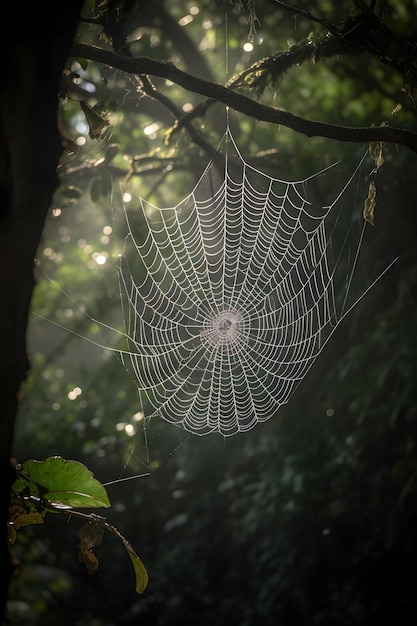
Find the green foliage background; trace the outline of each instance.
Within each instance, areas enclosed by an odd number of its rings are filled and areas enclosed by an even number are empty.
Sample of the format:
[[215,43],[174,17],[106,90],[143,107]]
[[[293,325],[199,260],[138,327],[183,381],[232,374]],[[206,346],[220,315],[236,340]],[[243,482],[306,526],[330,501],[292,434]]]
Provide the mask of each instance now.
[[[279,626],[401,623],[417,616],[414,599],[417,564],[417,408],[417,321],[415,299],[417,284],[414,220],[417,203],[414,154],[388,145],[377,181],[374,256],[367,260],[382,272],[394,250],[405,250],[395,265],[344,321],[287,407],[267,423],[234,438],[191,436],[163,422],[153,421],[143,431],[136,385],[112,353],[90,343],[117,346],[117,334],[99,328],[94,319],[122,329],[116,270],[117,256],[124,250],[123,223],[118,217],[120,175],[97,164],[111,142],[119,146],[112,165],[125,173],[137,155],[156,157],[152,170],[133,175],[124,187],[158,206],[174,205],[190,191],[210,156],[183,129],[164,141],[174,119],[160,103],[141,97],[134,78],[89,64],[84,79],[97,85],[96,101],[111,123],[108,136],[98,141],[90,139],[75,91],[62,107],[62,120],[72,141],[84,135],[87,143],[62,161],[62,178],[39,251],[38,277],[29,336],[32,367],[19,417],[15,455],[19,462],[56,455],[83,462],[103,484],[143,473],[144,477],[107,486],[112,505],[110,522],[126,536],[149,570],[150,584],[143,597],[135,594],[133,575],[125,551],[108,537],[96,552],[101,568],[90,578],[76,559],[78,525],[60,517],[21,533],[14,553],[21,561],[20,575],[12,583],[10,606],[11,623],[71,626],[107,626],[118,624]],[[257,18],[253,52],[244,52],[243,45],[249,41],[248,13],[231,2],[225,29],[225,3],[202,2],[156,3],[155,16],[137,30],[133,54],[171,61],[195,75],[211,72],[213,79],[222,83],[249,64],[321,31],[319,25],[291,15],[269,3],[256,2]],[[270,85],[261,100],[311,119],[350,125],[377,125],[388,119],[397,102],[403,104],[397,123],[415,130],[415,103],[404,91],[400,75],[372,60],[336,58],[292,69],[280,85]],[[231,112],[229,122],[244,156],[271,151],[258,162],[259,169],[289,179],[301,178],[361,147],[302,136]],[[388,21],[404,36],[416,31],[415,2],[385,3]],[[224,110],[216,104],[194,125],[214,149],[224,130]],[[307,10],[337,22],[350,14],[353,2],[299,2]],[[187,102],[196,105],[201,98],[156,78],[153,84],[181,109]],[[78,37],[94,42],[94,32],[84,24]],[[107,262],[100,267],[92,257],[95,252],[107,254]],[[158,27],[165,15],[172,16],[175,26]],[[195,53],[183,52],[186,37]],[[153,123],[159,124],[153,134],[143,132]],[[228,42],[228,76],[226,72],[225,36]],[[192,18],[185,26],[177,25],[185,15]]]

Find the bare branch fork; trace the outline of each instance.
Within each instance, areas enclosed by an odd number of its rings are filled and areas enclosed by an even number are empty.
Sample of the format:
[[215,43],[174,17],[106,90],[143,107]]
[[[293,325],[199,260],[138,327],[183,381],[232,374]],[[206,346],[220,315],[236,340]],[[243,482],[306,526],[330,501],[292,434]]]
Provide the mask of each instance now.
[[281,125],[289,128],[308,137],[319,136],[351,143],[369,143],[379,141],[402,145],[417,153],[417,133],[413,131],[388,125],[372,127],[350,127],[325,123],[306,119],[285,111],[261,104],[248,97],[223,86],[191,75],[179,69],[173,63],[157,61],[146,57],[123,57],[109,50],[83,44],[74,44],[72,51],[72,56],[88,59],[120,70],[130,74],[158,76],[169,80],[190,91],[220,102],[228,106],[232,109],[255,119]]

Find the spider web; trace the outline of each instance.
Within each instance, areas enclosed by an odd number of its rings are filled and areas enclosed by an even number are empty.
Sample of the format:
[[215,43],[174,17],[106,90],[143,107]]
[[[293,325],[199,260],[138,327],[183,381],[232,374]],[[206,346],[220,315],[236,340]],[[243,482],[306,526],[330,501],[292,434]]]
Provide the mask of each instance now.
[[[140,238],[126,209],[127,235],[119,273],[128,348],[121,352],[123,362],[132,368],[147,417],[158,416],[197,435],[218,432],[227,437],[247,430],[275,415],[281,406],[287,403],[340,322],[358,299],[355,295],[351,305],[352,282],[365,227],[360,210],[355,212],[356,192],[355,181],[365,156],[344,181],[337,163],[305,180],[290,182],[264,174],[243,159],[228,128],[215,156],[210,162],[192,192],[175,207],[159,208],[141,199],[140,204],[145,226],[145,236]],[[336,176],[340,184],[338,195],[325,205],[318,198],[327,196]],[[356,252],[352,253],[352,232],[356,238]]]

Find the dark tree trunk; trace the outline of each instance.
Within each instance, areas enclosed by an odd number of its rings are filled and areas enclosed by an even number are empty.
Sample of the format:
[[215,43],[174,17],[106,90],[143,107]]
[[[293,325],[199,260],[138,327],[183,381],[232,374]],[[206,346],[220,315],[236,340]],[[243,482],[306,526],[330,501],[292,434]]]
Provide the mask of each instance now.
[[[2,71],[0,79],[0,344],[0,391],[1,403],[0,436],[1,489],[0,500],[2,526],[1,551],[0,559],[3,564],[10,564],[6,533],[10,488],[13,475],[10,460],[13,450],[13,436],[21,386],[29,367],[25,342],[28,313],[34,284],[33,263],[40,240],[45,218],[57,183],[56,168],[62,149],[57,126],[57,103],[62,71],[70,52],[79,18],[82,2],[69,0],[60,4],[57,23],[51,21],[58,13],[42,14],[40,3],[33,3],[10,5],[7,24],[9,38],[5,32],[0,40]],[[10,566],[6,567],[7,571],[1,582],[0,611],[3,618],[8,591]]]

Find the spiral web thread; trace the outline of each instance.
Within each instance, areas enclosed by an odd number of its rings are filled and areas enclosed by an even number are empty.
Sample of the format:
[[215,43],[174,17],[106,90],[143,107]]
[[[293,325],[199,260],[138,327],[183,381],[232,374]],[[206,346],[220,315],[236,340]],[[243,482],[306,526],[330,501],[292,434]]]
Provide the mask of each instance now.
[[[130,360],[147,416],[158,416],[197,435],[220,432],[224,437],[245,431],[275,415],[280,407],[287,403],[347,311],[347,299],[357,258],[347,244],[346,223],[342,219],[343,211],[353,214],[354,179],[361,163],[347,180],[341,181],[337,197],[326,206],[317,201],[324,180],[339,181],[337,163],[304,181],[288,182],[268,176],[246,163],[228,128],[218,150],[217,157],[224,151],[222,164],[219,170],[218,158],[211,161],[192,192],[175,207],[161,209],[140,200],[146,227],[144,241],[138,241],[126,213],[128,228],[126,247],[134,246],[134,263],[124,254],[119,270],[128,349],[122,352],[123,360]],[[362,221],[357,221],[358,247],[363,235]],[[349,254],[350,266],[341,260]]]

